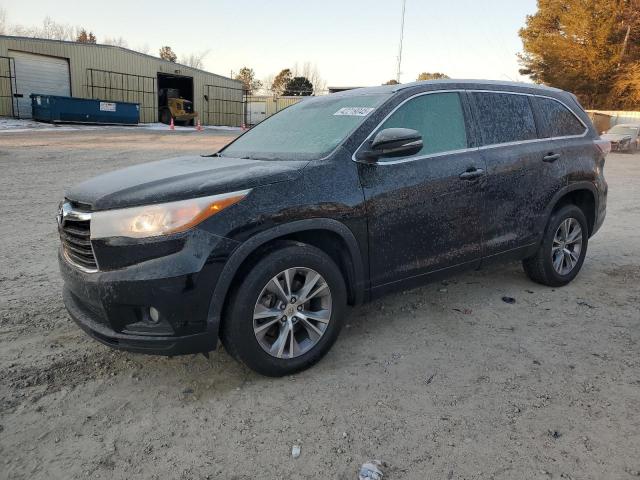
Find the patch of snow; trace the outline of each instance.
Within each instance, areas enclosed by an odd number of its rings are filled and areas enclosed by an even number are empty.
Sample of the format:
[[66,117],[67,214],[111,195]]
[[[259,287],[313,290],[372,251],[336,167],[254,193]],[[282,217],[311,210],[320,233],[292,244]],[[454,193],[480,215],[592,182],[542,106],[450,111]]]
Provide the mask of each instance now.
[[[137,127],[152,130],[169,130],[169,126],[165,124],[161,123],[146,123],[140,124]],[[202,129],[207,130],[222,130],[238,132],[242,131],[241,127],[218,126],[206,125],[202,125]],[[197,131],[195,126],[183,126],[175,125],[175,131]]]
[[[38,131],[69,131],[96,130],[120,128],[128,129],[132,128],[159,131],[170,131],[169,126],[161,123],[143,123],[136,125],[107,125],[85,124],[59,124],[39,122],[28,119],[19,119],[0,117],[0,134],[7,133],[20,133]],[[203,130],[238,132],[242,131],[241,127],[218,126],[202,126]],[[175,125],[175,131],[186,132],[197,132],[196,126],[179,126]]]

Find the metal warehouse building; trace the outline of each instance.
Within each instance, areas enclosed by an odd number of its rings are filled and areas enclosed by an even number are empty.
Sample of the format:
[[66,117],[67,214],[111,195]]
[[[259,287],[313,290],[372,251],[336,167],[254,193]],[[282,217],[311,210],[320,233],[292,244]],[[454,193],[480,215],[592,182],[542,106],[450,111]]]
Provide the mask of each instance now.
[[240,126],[243,122],[243,85],[239,81],[116,46],[8,36],[0,36],[0,116],[12,116],[18,118],[31,118],[31,102],[29,95],[33,93],[140,103],[140,122],[158,122],[159,93],[166,88],[179,89],[181,97],[192,101],[202,123],[212,125]]

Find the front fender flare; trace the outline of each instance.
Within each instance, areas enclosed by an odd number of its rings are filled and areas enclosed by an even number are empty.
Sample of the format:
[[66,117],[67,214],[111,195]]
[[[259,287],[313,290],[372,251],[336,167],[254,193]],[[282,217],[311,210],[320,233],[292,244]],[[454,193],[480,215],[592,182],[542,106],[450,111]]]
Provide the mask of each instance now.
[[259,247],[273,240],[295,233],[311,230],[327,230],[340,236],[347,246],[352,261],[353,273],[353,284],[355,296],[355,303],[360,303],[364,300],[366,277],[360,249],[354,235],[350,229],[342,223],[336,220],[325,218],[317,218],[296,221],[277,226],[261,232],[253,236],[242,244],[234,251],[225,264],[216,284],[211,298],[208,312],[207,323],[208,330],[213,333],[218,334],[224,304],[232,282],[242,263]]

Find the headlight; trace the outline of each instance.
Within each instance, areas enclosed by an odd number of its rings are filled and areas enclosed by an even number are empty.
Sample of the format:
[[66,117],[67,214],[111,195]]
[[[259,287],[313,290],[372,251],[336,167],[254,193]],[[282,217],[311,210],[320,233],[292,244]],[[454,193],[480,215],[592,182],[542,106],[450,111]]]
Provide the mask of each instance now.
[[97,212],[92,214],[91,225],[91,239],[114,237],[146,238],[182,232],[197,225],[203,221],[246,197],[250,190],[245,190],[218,195],[160,204]]

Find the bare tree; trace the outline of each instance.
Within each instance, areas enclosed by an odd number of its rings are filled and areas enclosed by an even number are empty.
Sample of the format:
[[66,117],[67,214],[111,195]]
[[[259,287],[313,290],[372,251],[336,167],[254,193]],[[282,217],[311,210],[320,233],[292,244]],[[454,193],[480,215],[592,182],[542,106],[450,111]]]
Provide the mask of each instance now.
[[268,95],[272,93],[272,89],[275,77],[272,73],[262,79],[262,86],[260,90],[260,94]]
[[300,67],[297,61],[293,69],[293,77],[304,77],[310,81],[313,86],[313,95],[318,95],[326,93],[327,87],[327,82],[323,79],[318,70],[317,65],[306,62]]
[[36,36],[40,38],[59,40],[66,40],[68,41],[75,40],[76,36],[76,29],[72,26],[68,24],[59,23],[55,21],[50,17],[47,16],[43,21],[41,29],[35,28]]
[[5,9],[0,7],[0,35],[5,35],[10,33],[9,28],[9,26],[7,18],[7,14]]
[[105,37],[103,41],[100,43],[107,45],[116,46],[125,48],[129,48],[128,43],[122,36],[118,36],[120,37]]
[[246,66],[241,68],[237,74],[234,79],[242,82],[246,91],[247,91],[249,95],[253,95],[263,87],[262,82],[259,80],[255,79],[255,74],[254,70]]
[[208,55],[211,51],[208,49],[197,53],[192,53],[188,55],[184,55],[180,57],[180,63],[188,66],[193,68],[202,69],[204,68],[204,60]]
[[136,51],[144,54],[149,54],[150,50],[149,44],[147,43],[146,43],[132,49]]
[[43,21],[41,26],[29,27],[17,24],[13,25],[6,23],[5,28],[7,32],[14,35],[38,38],[58,40],[75,41],[77,35],[76,28],[70,25],[56,22],[49,17],[46,17]]

